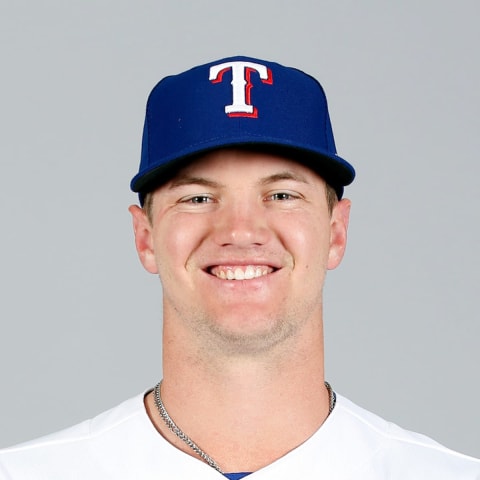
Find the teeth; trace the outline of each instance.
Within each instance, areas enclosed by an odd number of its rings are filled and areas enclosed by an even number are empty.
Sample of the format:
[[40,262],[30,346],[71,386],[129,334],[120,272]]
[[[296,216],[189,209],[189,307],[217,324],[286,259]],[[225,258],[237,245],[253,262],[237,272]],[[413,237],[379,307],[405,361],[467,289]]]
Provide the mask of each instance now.
[[216,267],[212,269],[211,273],[215,275],[217,278],[229,280],[248,280],[266,275],[274,270],[270,267],[264,266],[255,266],[249,265],[242,267],[239,266],[235,267],[230,266],[224,267]]
[[244,278],[247,279],[251,279],[255,277],[255,270],[252,266],[248,266],[245,271]]
[[244,280],[245,278],[245,273],[241,268],[237,267],[234,272],[234,278],[238,280]]

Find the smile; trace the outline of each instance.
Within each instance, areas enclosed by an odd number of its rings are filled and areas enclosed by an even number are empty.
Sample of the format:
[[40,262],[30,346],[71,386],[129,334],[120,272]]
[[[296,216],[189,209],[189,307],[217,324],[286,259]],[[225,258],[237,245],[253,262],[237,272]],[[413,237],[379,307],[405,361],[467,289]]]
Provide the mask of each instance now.
[[245,265],[243,266],[215,266],[210,269],[210,273],[220,279],[227,280],[248,280],[261,277],[273,272],[274,268],[264,265]]

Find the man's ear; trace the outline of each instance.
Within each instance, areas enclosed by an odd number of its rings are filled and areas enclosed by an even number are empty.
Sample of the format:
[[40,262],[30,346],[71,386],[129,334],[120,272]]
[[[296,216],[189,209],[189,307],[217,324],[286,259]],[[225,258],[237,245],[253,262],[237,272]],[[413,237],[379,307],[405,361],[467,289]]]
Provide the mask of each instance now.
[[342,199],[337,203],[333,209],[331,219],[330,246],[327,267],[330,270],[336,268],[341,262],[345,251],[347,240],[347,233],[351,203],[349,199]]
[[155,260],[153,240],[152,226],[144,210],[136,205],[130,205],[129,210],[132,216],[136,249],[140,260],[145,269],[150,273],[157,274],[158,271]]

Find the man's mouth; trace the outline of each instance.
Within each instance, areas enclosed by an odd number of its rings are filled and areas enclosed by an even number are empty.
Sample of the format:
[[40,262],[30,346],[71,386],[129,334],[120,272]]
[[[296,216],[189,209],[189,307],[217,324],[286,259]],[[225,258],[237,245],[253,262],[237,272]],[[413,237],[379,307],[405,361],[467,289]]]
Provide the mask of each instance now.
[[265,265],[233,265],[229,266],[219,265],[210,268],[208,272],[220,279],[227,280],[248,280],[261,277],[267,275],[275,270],[273,267]]

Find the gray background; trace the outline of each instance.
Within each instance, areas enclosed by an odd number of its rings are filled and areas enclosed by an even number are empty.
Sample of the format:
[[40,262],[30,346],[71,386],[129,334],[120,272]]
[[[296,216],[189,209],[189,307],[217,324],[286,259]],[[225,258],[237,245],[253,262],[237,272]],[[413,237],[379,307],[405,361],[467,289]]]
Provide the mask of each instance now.
[[356,165],[359,177],[347,193],[354,203],[349,246],[343,265],[329,275],[326,290],[327,377],[339,393],[403,426],[425,433],[453,448],[480,457],[479,325],[476,304],[479,282],[479,85],[480,6],[476,1],[405,0],[401,2],[369,1],[246,1],[2,0],[0,4],[0,155],[1,261],[0,343],[1,387],[0,446],[5,446],[62,428],[91,416],[154,384],[161,375],[161,297],[158,279],[144,272],[136,257],[127,206],[136,199],[127,186],[138,164],[145,99],[152,86],[163,76],[203,62],[234,54],[247,54],[299,67],[317,76],[326,89],[339,153]]

